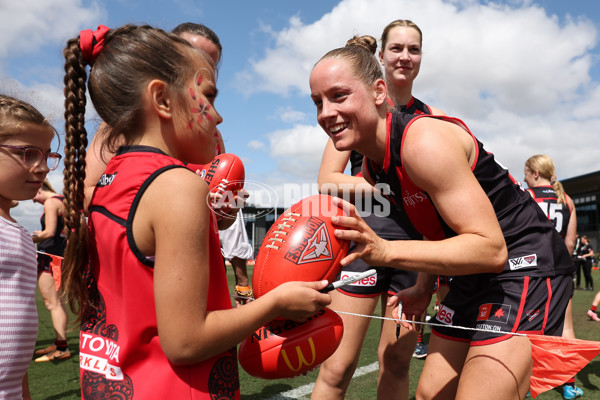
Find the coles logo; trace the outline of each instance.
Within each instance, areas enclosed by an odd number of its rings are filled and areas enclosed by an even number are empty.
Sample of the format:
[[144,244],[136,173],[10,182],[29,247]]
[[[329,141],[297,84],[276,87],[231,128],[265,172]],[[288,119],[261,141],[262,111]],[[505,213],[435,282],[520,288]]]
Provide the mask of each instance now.
[[[350,286],[373,287],[377,284],[377,274],[375,274],[358,281],[357,281],[353,283],[349,284]],[[359,274],[358,273],[350,271],[341,271],[340,276],[340,280],[344,280],[355,276]]]
[[453,316],[455,312],[453,310],[442,304],[440,304],[440,307],[438,312],[436,315],[436,319],[442,324],[448,325],[452,325]]

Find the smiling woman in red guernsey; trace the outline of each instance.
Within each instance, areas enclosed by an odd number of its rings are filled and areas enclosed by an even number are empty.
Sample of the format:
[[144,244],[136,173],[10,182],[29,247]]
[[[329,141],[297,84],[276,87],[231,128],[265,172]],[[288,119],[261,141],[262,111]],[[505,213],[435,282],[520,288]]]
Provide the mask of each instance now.
[[[356,250],[342,261],[343,266],[360,257],[368,264],[420,271],[416,285],[399,293],[388,301],[388,306],[403,302],[402,319],[411,319],[422,314],[430,301],[436,275],[451,275],[450,290],[433,322],[443,325],[433,327],[428,354],[417,391],[417,399],[461,399],[484,398],[523,399],[528,392],[531,369],[531,350],[528,338],[505,334],[501,332],[524,332],[561,336],[566,305],[572,291],[571,274],[574,266],[560,236],[530,196],[522,190],[460,120],[442,116],[414,115],[396,111],[389,113],[386,104],[387,88],[378,63],[373,55],[361,45],[352,44],[329,52],[314,67],[310,77],[311,96],[316,106],[318,122],[339,151],[356,150],[365,156],[363,175],[369,182],[389,185],[389,200],[410,218],[411,223],[427,240],[385,240],[376,235],[349,203],[349,216],[333,218],[334,222],[345,229],[336,230],[336,236],[356,242]],[[453,326],[476,328],[476,331],[457,329]]]

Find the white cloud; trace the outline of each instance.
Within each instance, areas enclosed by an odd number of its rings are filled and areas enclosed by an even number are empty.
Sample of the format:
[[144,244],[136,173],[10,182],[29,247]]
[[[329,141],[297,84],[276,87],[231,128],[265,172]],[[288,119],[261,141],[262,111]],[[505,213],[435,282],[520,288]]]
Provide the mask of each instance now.
[[[304,24],[296,17],[290,19],[287,28],[274,33],[273,47],[267,48],[262,59],[253,60],[249,68],[238,75],[246,77],[246,85],[238,85],[249,93],[261,91],[287,96],[294,93],[305,97],[309,91],[308,78],[313,65],[326,51],[342,46],[353,35],[369,34],[379,39],[384,26],[394,18],[406,18],[416,22],[424,32],[423,61],[419,78],[415,81],[414,94],[422,100],[464,120],[474,132],[520,180],[523,162],[532,154],[549,153],[555,160],[559,177],[570,177],[600,169],[600,158],[596,155],[600,144],[600,121],[597,108],[600,103],[600,83],[589,75],[598,41],[598,27],[584,17],[560,17],[550,15],[540,6],[529,1],[511,1],[511,5],[469,0],[430,0],[417,2],[409,0],[344,0],[312,24]],[[300,132],[311,132],[320,129],[316,126],[297,126],[278,139],[279,131],[271,135],[271,151],[282,173],[296,174],[300,180],[317,171],[322,150],[305,152],[308,145]]]
[[93,2],[87,7],[83,5],[81,0],[21,0],[17,1],[1,1],[0,6],[0,59],[8,55],[33,53],[49,42],[58,42],[65,43],[68,38],[74,37],[83,26],[89,25],[102,17],[103,11],[97,3]]
[[248,141],[247,147],[253,150],[264,150],[266,147],[265,143],[257,140],[253,140],[249,142]]
[[291,109],[293,108],[289,106],[285,108],[279,108],[276,112],[275,117],[286,123],[297,123],[305,120],[307,117],[306,113],[297,110]]
[[327,141],[327,136],[319,126],[303,125],[295,125],[292,129],[276,131],[268,135],[270,144],[270,153],[271,157],[277,160],[277,170],[278,174],[287,175],[301,178],[303,180],[316,181],[319,167],[323,150]]

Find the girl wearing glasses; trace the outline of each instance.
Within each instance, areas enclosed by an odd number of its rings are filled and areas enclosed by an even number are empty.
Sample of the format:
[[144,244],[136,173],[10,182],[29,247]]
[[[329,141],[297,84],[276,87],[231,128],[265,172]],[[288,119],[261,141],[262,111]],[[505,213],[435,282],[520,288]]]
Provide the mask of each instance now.
[[4,327],[0,332],[0,352],[2,359],[0,366],[0,398],[17,398],[30,399],[27,377],[27,369],[33,353],[37,335],[37,314],[35,300],[36,277],[37,273],[35,247],[29,232],[10,216],[10,210],[14,201],[18,201],[32,199],[40,188],[48,172],[57,166],[61,156],[50,151],[51,142],[56,132],[40,112],[27,103],[5,95],[0,95],[0,283],[2,293],[0,308]]
[[38,254],[37,258],[38,270],[38,285],[46,307],[50,311],[53,325],[56,335],[56,341],[46,348],[37,350],[35,355],[41,355],[34,361],[39,362],[62,360],[70,358],[70,352],[67,346],[67,339],[66,332],[68,319],[66,310],[56,288],[51,267],[52,257],[49,255],[63,256],[66,245],[66,238],[64,232],[64,216],[65,209],[63,196],[57,194],[47,179],[46,179],[32,201],[42,204],[44,208],[44,212],[41,218],[42,231],[33,231],[33,240],[37,244]]

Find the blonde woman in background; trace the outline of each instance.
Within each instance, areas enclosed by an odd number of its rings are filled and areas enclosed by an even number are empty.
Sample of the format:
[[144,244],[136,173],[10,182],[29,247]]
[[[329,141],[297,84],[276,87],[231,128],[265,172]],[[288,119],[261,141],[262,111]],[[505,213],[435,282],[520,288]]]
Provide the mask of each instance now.
[[[577,223],[575,207],[573,201],[565,192],[562,185],[557,179],[555,172],[555,166],[550,156],[546,155],[534,155],[525,162],[524,179],[528,186],[527,190],[537,202],[547,216],[553,223],[556,229],[564,240],[570,254],[573,254],[577,233]],[[568,302],[562,336],[566,338],[575,338],[572,314],[572,298]],[[583,395],[583,390],[575,386],[575,375],[563,385],[563,399],[574,399]]]

